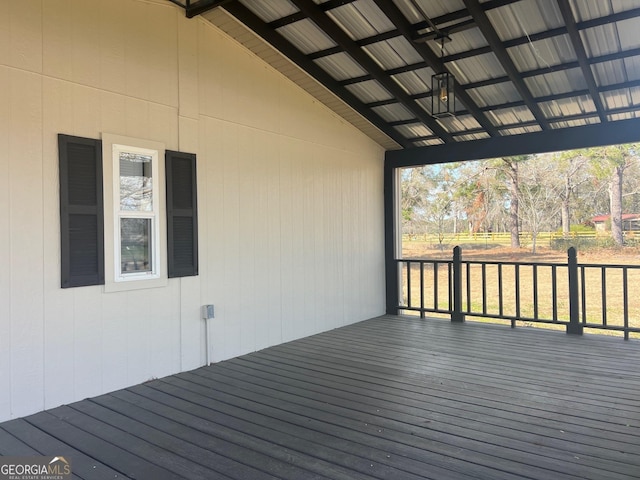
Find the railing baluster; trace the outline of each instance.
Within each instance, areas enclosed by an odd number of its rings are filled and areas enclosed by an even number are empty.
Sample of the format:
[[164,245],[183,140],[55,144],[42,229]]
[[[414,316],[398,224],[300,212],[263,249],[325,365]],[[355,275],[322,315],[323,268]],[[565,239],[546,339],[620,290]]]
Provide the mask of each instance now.
[[558,312],[557,289],[557,267],[553,264],[551,273],[552,277],[552,318],[553,322],[558,322]]
[[448,308],[451,312],[455,310],[454,306],[453,293],[454,288],[453,271],[453,263],[448,263],[448,275],[447,279],[449,288],[448,289]]
[[487,305],[486,307],[487,302],[486,287],[486,264],[482,263],[481,267],[482,277],[482,311],[485,316],[487,312]]
[[438,310],[438,270],[439,262],[435,262],[434,265],[433,269],[434,273],[434,309]]
[[601,276],[602,310],[602,318],[603,326],[607,326],[607,311],[606,288],[606,267],[602,265],[601,270]]
[[411,296],[411,262],[407,260],[407,305],[410,309],[412,307]]
[[423,320],[425,318],[424,303],[424,263],[422,260],[420,263],[420,316]]
[[533,299],[534,313],[533,318],[538,320],[538,286],[537,265],[533,264],[532,272],[533,278]]
[[499,316],[503,316],[504,312],[503,311],[503,283],[502,268],[502,264],[498,264],[498,284],[499,306]]
[[629,341],[629,316],[628,293],[628,274],[627,276],[628,268],[623,266],[623,299],[624,305],[623,303],[624,326],[624,339]]
[[586,267],[581,265],[580,270],[580,279],[581,297],[582,319],[582,323],[585,324],[587,323],[587,307],[586,288],[587,290],[586,283]]
[[472,297],[471,292],[471,263],[467,262],[465,265],[466,271],[466,286],[467,308],[467,313],[471,313],[471,301]]
[[[514,272],[515,278],[515,291],[516,313],[516,318],[520,318],[521,314],[520,303],[520,274],[519,270],[520,265],[515,263],[515,268]],[[516,322],[513,318],[511,321],[511,327],[515,329]]]

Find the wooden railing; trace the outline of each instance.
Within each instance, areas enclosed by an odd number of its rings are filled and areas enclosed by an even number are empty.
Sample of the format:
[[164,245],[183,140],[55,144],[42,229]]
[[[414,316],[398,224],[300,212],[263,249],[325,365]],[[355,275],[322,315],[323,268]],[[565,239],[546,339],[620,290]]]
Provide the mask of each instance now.
[[640,333],[640,266],[626,265],[578,264],[575,248],[570,248],[567,253],[567,263],[538,263],[462,260],[461,247],[454,247],[452,260],[398,259],[401,290],[398,310],[418,313],[424,318],[427,313],[447,314],[455,322],[463,322],[467,316],[509,321],[514,328],[518,323],[531,324],[537,323],[563,325],[569,333],[581,334],[584,328],[619,331],[628,339],[631,332]]

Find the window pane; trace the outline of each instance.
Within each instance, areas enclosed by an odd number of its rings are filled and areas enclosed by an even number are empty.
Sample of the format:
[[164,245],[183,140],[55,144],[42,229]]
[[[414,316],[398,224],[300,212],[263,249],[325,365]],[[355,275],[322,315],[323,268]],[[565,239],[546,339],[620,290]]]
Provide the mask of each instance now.
[[120,152],[119,156],[120,170],[120,209],[127,211],[153,211],[152,196],[152,156],[128,152]]
[[121,238],[121,273],[152,272],[151,243],[152,220],[149,218],[120,218]]

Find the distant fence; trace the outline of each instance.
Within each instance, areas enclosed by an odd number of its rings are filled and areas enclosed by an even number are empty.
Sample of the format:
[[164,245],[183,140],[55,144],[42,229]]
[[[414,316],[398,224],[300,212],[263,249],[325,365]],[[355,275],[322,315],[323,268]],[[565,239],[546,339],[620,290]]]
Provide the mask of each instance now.
[[[511,234],[508,232],[487,232],[471,233],[465,232],[463,233],[451,233],[443,234],[441,238],[437,233],[411,234],[403,234],[402,237],[403,242],[422,242],[436,246],[441,243],[445,245],[482,244],[502,245],[507,246],[511,244]],[[570,232],[566,235],[561,232],[541,232],[537,234],[536,242],[538,246],[550,246],[554,240],[581,239],[601,239],[610,238],[611,233],[607,231],[587,231],[585,232]],[[534,236],[529,232],[520,232],[519,237],[522,245],[530,245]],[[640,230],[635,230],[631,231],[625,231],[624,235],[627,240],[640,240]]]
[[398,259],[402,292],[399,299],[398,310],[418,312],[423,319],[426,313],[438,313],[450,315],[452,321],[463,321],[467,316],[511,321],[512,328],[519,322],[564,325],[569,333],[582,333],[584,328],[619,331],[628,339],[631,332],[640,333],[640,266],[626,265],[578,264],[575,248],[569,248],[567,263],[536,263],[489,261],[462,261],[460,247],[455,247],[452,260]]

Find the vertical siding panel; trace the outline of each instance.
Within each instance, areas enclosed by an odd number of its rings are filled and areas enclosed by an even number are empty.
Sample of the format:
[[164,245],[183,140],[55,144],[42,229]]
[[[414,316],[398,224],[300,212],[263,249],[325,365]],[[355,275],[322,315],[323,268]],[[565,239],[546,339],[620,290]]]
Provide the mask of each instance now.
[[[179,303],[177,307],[176,318],[180,318],[180,352],[181,358],[180,371],[189,370],[202,365],[205,360],[202,350],[202,341],[204,337],[204,323],[201,319],[200,305],[211,302],[202,298],[201,285],[203,276],[199,275],[169,280],[169,282],[179,282]],[[203,267],[207,264],[207,250],[202,228],[206,224],[203,218],[203,214],[206,210],[206,195],[203,185],[205,155],[200,152],[198,146],[198,122],[190,118],[179,117],[179,150],[184,152],[197,153],[196,161],[199,227],[199,243],[200,247],[198,251],[200,271],[207,270]]]
[[300,205],[301,201],[294,201],[294,186],[296,182],[294,175],[292,148],[292,143],[283,138],[279,138],[279,207],[281,218],[279,229],[280,235],[280,264],[281,280],[279,287],[282,341],[286,342],[295,338],[295,320],[297,312],[296,303],[300,301],[296,293],[296,284],[300,283],[295,278],[294,272],[298,269],[295,263],[297,257],[296,250],[301,232],[299,227],[300,217],[295,215],[295,206]]
[[271,221],[272,213],[268,210],[267,185],[272,182],[271,173],[273,163],[269,155],[270,134],[255,129],[250,134],[253,140],[252,151],[252,160],[244,173],[251,177],[252,193],[252,213],[251,220],[253,278],[253,295],[248,313],[252,317],[253,331],[253,338],[252,351],[261,349],[269,345],[268,336],[271,329],[273,319],[268,307],[268,289],[271,273],[268,268],[268,261],[272,254],[268,242],[268,226]]
[[317,222],[320,220],[316,214],[317,210],[317,203],[323,200],[316,197],[316,167],[313,156],[309,149],[309,144],[301,143],[303,153],[296,160],[300,162],[301,172],[300,180],[303,187],[302,198],[303,209],[302,214],[302,232],[303,236],[302,247],[302,257],[298,264],[298,281],[304,284],[303,290],[304,308],[297,321],[299,325],[299,336],[305,336],[317,331],[318,315],[317,303],[318,299],[318,252],[316,232]]
[[129,345],[127,340],[128,330],[128,323],[134,321],[132,314],[127,307],[126,299],[126,293],[109,293],[104,295],[102,316],[103,324],[101,340],[103,344],[101,348],[103,365],[102,374],[103,391],[107,392],[128,386]]
[[222,228],[220,235],[221,245],[217,246],[223,255],[219,267],[214,273],[221,282],[220,289],[216,293],[223,308],[222,314],[216,323],[217,328],[213,333],[216,339],[216,345],[222,359],[229,358],[239,351],[240,341],[240,298],[239,294],[240,272],[238,267],[240,259],[238,169],[238,144],[239,138],[237,126],[233,125],[222,124],[222,135],[220,139],[221,149],[219,161],[225,166],[217,174],[221,176],[221,183],[222,199],[220,209],[219,224]]
[[[232,170],[232,176],[226,178],[232,184],[237,182],[237,186],[230,185],[225,187],[232,199],[233,204],[237,203],[237,217],[230,218],[229,228],[237,229],[238,237],[237,260],[233,266],[229,263],[228,268],[237,269],[237,291],[233,296],[238,303],[237,310],[238,315],[236,323],[240,336],[240,343],[232,354],[236,355],[240,352],[250,352],[255,350],[257,317],[255,309],[258,293],[256,287],[259,283],[256,276],[262,273],[256,270],[256,242],[261,236],[261,232],[257,232],[256,217],[258,183],[255,178],[256,174],[255,169],[256,164],[263,160],[254,158],[259,154],[255,147],[255,136],[257,132],[244,128],[238,128],[238,156]],[[261,316],[260,322],[265,321]]]
[[[324,197],[327,172],[327,161],[326,156],[328,152],[324,149],[320,149],[311,157],[311,164],[313,175],[313,182],[311,206],[311,214],[312,228],[310,233],[313,237],[313,249],[312,258],[315,263],[315,269],[314,276],[316,280],[316,285],[314,291],[314,304],[313,311],[308,311],[308,314],[313,315],[314,320],[311,330],[307,330],[307,335],[327,329],[327,291],[328,287],[327,280],[328,246],[326,242],[326,229],[327,223],[326,212],[327,206],[331,200]],[[308,148],[313,147],[309,143]]]
[[[98,395],[103,391],[102,379],[103,375],[104,357],[112,353],[108,350],[104,352],[102,342],[103,333],[102,310],[103,295],[101,286],[83,287],[74,291],[74,305],[71,311],[63,313],[62,322],[68,323],[69,318],[73,319],[71,327],[74,341],[73,352],[73,378],[75,385],[74,393],[76,398],[83,398]],[[54,342],[48,355],[53,358],[60,353],[61,346],[56,346]],[[50,406],[57,406],[70,400],[60,402],[49,399]],[[50,336],[52,341],[55,333],[51,332]]]
[[43,196],[44,238],[49,240],[44,243],[44,338],[44,372],[45,408],[71,402],[75,397],[75,376],[73,355],[61,355],[60,352],[74,353],[74,292],[70,289],[61,290],[60,285],[60,221],[58,195],[59,189],[57,132],[74,132],[73,115],[68,114],[72,99],[73,85],[54,79],[44,78],[43,83]]
[[179,115],[183,117],[188,117],[194,119],[198,119],[199,109],[198,82],[198,59],[199,55],[198,32],[198,28],[193,28],[193,20],[187,18],[177,9],[175,13],[177,18],[178,28],[178,75]]
[[[126,0],[112,0],[108,2],[101,1],[98,8],[98,17],[96,28],[99,38],[99,46],[100,50],[98,56],[100,76],[98,85],[101,90],[125,95],[127,82],[125,72],[127,65],[127,45],[129,44],[128,23],[120,20],[124,12],[128,12],[131,3]],[[119,130],[110,129],[105,131],[114,132]]]
[[7,18],[8,22],[8,42],[6,49],[7,64],[12,67],[38,73],[42,73],[42,1],[23,1],[21,2],[1,2],[9,5]]
[[12,52],[11,47],[11,24],[12,20],[11,13],[11,9],[13,6],[13,2],[0,2],[0,65],[10,65],[10,60]]
[[203,279],[202,304],[212,303],[216,306],[215,319],[210,322],[211,353],[213,361],[219,361],[223,359],[225,346],[223,335],[227,313],[223,299],[223,292],[225,281],[223,269],[224,265],[225,253],[222,244],[225,234],[222,216],[224,209],[223,185],[224,163],[223,159],[228,156],[225,146],[229,128],[221,123],[206,117],[201,117],[200,140],[200,160],[203,167],[199,171],[199,181],[198,190],[201,209],[199,209],[201,222],[199,226],[200,238],[203,239],[200,250],[205,256],[201,262],[206,262],[200,272]]
[[42,145],[42,81],[40,76],[15,70],[10,73],[10,121],[9,158],[13,160],[9,166],[9,175],[12,180],[9,189],[11,201],[10,214],[11,257],[10,261],[11,279],[11,323],[13,416],[19,416],[44,408],[43,367],[43,276]]
[[[268,169],[268,180],[264,184],[266,202],[263,204],[264,216],[267,220],[265,228],[266,238],[264,243],[269,254],[264,263],[264,269],[267,273],[266,282],[264,287],[267,300],[265,306],[268,312],[268,331],[264,333],[265,343],[259,344],[258,348],[274,345],[283,342],[282,333],[282,308],[281,295],[284,293],[282,289],[282,265],[290,260],[282,255],[281,220],[282,213],[280,207],[280,192],[281,174],[279,156],[279,142],[277,138],[265,136],[265,165]],[[261,338],[262,333],[258,331],[258,339]]]
[[354,168],[351,163],[341,171],[341,181],[342,185],[341,192],[343,232],[342,240],[343,248],[343,261],[342,265],[344,284],[343,306],[344,316],[344,323],[350,322],[357,317],[357,309],[355,305],[354,288],[358,279],[355,270],[357,263],[355,252],[358,244],[357,239],[357,229],[356,220],[353,215],[354,210],[356,210],[357,203],[354,197]]
[[44,73],[53,77],[67,80],[77,84],[95,87],[99,86],[100,72],[100,61],[99,52],[100,38],[99,34],[100,30],[93,22],[86,22],[87,17],[101,18],[96,12],[96,5],[80,0],[73,0],[64,2],[42,2],[44,10],[43,35],[43,46],[44,52],[43,65]]
[[[12,367],[11,358],[12,347],[11,338],[12,309],[11,294],[11,243],[10,226],[11,212],[10,183],[11,185],[9,148],[10,134],[10,104],[10,69],[0,66],[0,265],[4,265],[0,270],[0,385],[4,385],[4,388],[0,388],[0,420],[9,418],[11,414],[11,371]],[[2,27],[8,22],[8,18],[1,18],[7,12],[9,3],[0,5],[0,41],[8,36]],[[0,42],[0,60],[4,60],[3,47]]]

